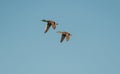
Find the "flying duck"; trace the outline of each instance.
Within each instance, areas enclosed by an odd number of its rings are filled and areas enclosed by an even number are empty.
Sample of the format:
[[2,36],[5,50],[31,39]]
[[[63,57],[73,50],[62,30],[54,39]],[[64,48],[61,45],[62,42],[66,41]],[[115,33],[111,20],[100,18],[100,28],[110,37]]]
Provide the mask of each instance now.
[[56,33],[62,34],[60,42],[62,43],[66,36],[66,41],[69,41],[71,34],[68,32],[63,32],[59,31]]
[[49,20],[40,20],[43,22],[47,22],[47,25],[44,32],[45,33],[48,31],[52,24],[52,28],[55,29],[56,27],[56,25],[58,25],[55,21]]

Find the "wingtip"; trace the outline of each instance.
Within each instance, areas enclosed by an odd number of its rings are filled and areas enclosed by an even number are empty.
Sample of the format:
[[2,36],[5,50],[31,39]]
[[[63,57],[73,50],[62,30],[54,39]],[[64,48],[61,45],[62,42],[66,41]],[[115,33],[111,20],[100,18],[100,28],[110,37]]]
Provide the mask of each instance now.
[[44,33],[47,33],[47,31],[44,31]]
[[59,42],[62,43],[62,41]]
[[59,25],[57,22],[56,25]]

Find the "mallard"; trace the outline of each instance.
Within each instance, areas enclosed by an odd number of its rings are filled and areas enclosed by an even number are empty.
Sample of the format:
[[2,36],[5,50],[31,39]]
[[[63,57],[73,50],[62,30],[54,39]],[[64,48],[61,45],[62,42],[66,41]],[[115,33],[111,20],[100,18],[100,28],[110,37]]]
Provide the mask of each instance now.
[[40,20],[43,22],[47,22],[47,25],[44,32],[45,33],[48,31],[52,24],[52,28],[55,29],[56,29],[56,25],[57,25],[59,24],[54,21],[50,20]]
[[66,36],[66,41],[69,41],[71,34],[68,32],[63,32],[59,31],[56,33],[62,34],[60,42],[62,43]]

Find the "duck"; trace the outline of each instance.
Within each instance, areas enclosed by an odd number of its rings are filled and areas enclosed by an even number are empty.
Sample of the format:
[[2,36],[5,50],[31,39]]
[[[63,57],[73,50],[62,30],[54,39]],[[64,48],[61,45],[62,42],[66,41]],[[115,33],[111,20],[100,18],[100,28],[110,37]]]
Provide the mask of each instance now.
[[44,19],[40,21],[44,22],[48,22],[47,23],[44,33],[47,33],[50,27],[53,26],[51,27],[55,30],[56,29],[56,25],[57,25],[59,24],[54,21],[50,20],[44,20]]
[[66,37],[66,41],[69,41],[70,37],[71,35],[73,35],[68,32],[62,31],[64,32],[60,31],[57,31],[57,33],[61,34],[61,38],[60,42],[61,44]]

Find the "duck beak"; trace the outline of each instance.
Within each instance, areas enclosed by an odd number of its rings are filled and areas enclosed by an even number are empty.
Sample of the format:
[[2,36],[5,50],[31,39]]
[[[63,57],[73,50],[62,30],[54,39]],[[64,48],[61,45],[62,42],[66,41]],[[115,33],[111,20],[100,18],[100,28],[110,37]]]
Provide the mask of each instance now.
[[43,20],[39,20],[42,22],[43,22]]

